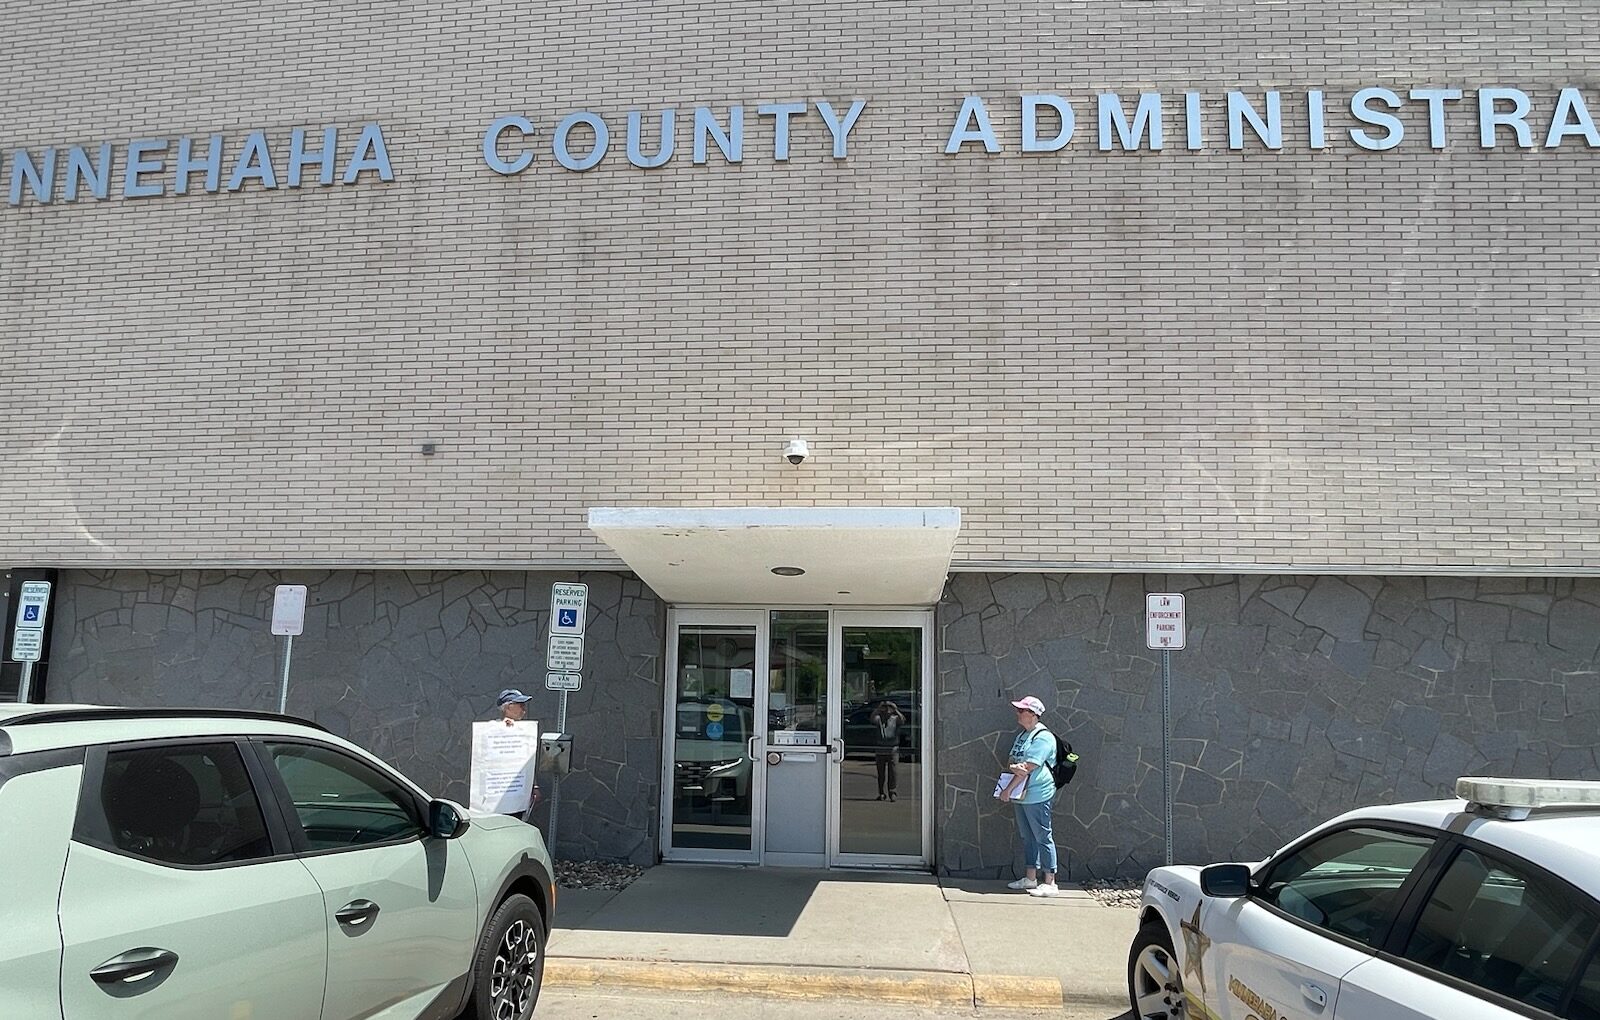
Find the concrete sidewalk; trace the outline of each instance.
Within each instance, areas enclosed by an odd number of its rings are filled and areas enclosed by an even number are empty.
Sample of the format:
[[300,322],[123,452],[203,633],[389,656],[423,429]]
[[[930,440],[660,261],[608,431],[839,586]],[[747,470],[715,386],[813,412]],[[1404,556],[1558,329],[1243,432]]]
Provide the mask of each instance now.
[[552,987],[600,986],[693,991],[720,990],[793,998],[857,998],[931,1005],[1028,1007],[1091,1006],[1117,1017],[1127,1009],[1126,959],[1138,922],[1134,909],[1103,907],[1081,890],[1069,889],[1056,899],[1037,899],[1006,889],[1003,883],[937,879],[927,875],[709,866],[665,865],[652,868],[623,892],[560,891],[543,980]]

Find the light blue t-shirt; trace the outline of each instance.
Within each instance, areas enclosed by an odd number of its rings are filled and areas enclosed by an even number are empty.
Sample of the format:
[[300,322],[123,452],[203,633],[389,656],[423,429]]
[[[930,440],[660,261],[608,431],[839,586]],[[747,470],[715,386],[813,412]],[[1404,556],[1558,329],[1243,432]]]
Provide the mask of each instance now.
[[1037,766],[1028,776],[1022,795],[1011,797],[1013,803],[1031,804],[1051,801],[1056,793],[1056,785],[1048,767],[1056,762],[1056,743],[1050,731],[1041,723],[1031,731],[1018,734],[1014,742],[1009,759],[1011,763],[1031,763]]

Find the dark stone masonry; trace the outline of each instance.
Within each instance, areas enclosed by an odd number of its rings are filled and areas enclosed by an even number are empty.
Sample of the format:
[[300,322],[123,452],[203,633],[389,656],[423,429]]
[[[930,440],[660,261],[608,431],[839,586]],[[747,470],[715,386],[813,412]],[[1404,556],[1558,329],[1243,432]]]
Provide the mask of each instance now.
[[659,793],[664,606],[637,578],[609,572],[562,574],[462,571],[187,571],[167,572],[63,572],[55,613],[49,700],[125,705],[192,705],[277,710],[283,639],[268,633],[275,584],[304,582],[309,587],[305,634],[293,641],[288,712],[307,717],[381,755],[434,795],[466,800],[471,721],[496,718],[495,694],[506,686],[532,694],[528,716],[555,730],[558,695],[543,689],[551,582],[577,580],[589,585],[584,688],[569,696],[569,729],[574,735],[574,774],[562,781],[557,854],[654,864]]
[[1160,655],[1144,647],[1143,605],[1146,592],[1185,593],[1189,628],[1186,650],[1172,653],[1174,856],[1179,863],[1259,859],[1320,820],[1365,803],[1449,797],[1457,776],[1483,774],[1600,779],[1594,745],[1600,729],[1600,582],[1592,578],[955,574],[939,611],[937,835],[941,868],[961,875],[1010,875],[1021,857],[1009,810],[989,798],[988,784],[1015,731],[1007,701],[1031,692],[1046,702],[1048,720],[1084,759],[1075,780],[1056,804],[1055,832],[1073,879],[1138,874],[1163,862]]
[[[967,876],[1010,876],[1021,858],[1010,811],[988,792],[1015,731],[1008,700],[1033,693],[1084,759],[1076,780],[1057,803],[1056,830],[1071,880],[1139,875],[1163,856],[1159,656],[1144,647],[1143,600],[1147,591],[1187,595],[1188,647],[1172,655],[1175,857],[1184,862],[1261,858],[1315,822],[1363,803],[1447,796],[1461,774],[1600,779],[1594,744],[1600,729],[1600,579],[1231,575],[953,574],[937,613],[935,854],[940,871]],[[654,863],[659,825],[665,606],[631,575],[450,571],[63,571],[56,605],[49,700],[276,709],[282,640],[267,633],[274,584],[291,581],[311,586],[306,632],[294,644],[289,709],[364,744],[437,794],[465,799],[470,721],[494,717],[493,694],[510,685],[534,695],[530,715],[554,730],[557,696],[542,689],[550,583],[583,580],[591,591],[583,690],[570,698],[569,730],[575,734],[575,773],[563,782],[557,855]]]

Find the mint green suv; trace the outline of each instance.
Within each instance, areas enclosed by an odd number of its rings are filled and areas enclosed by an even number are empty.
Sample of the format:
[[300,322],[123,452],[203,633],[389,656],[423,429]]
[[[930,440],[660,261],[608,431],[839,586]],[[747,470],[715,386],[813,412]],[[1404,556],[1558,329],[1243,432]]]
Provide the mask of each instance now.
[[427,795],[372,754],[305,721],[250,712],[0,705],[0,981],[7,1020],[452,1020],[527,1020],[537,1000],[555,897],[550,860],[538,830],[512,817],[480,814]]

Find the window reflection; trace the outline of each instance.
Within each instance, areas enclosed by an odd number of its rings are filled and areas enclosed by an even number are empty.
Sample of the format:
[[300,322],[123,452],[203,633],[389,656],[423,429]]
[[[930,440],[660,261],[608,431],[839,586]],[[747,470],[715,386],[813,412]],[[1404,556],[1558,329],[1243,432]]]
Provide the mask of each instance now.
[[922,856],[921,780],[923,764],[921,732],[922,632],[919,627],[846,627],[841,630],[842,689],[841,701],[844,759],[840,767],[840,852],[865,855]]
[[753,768],[746,749],[754,723],[755,629],[703,626],[679,627],[674,737],[673,847],[748,851],[752,842]]
[[825,611],[775,611],[771,613],[768,720],[768,743],[772,746],[816,746],[824,744],[827,730],[826,699],[826,664],[829,614]]

